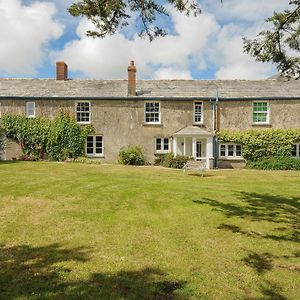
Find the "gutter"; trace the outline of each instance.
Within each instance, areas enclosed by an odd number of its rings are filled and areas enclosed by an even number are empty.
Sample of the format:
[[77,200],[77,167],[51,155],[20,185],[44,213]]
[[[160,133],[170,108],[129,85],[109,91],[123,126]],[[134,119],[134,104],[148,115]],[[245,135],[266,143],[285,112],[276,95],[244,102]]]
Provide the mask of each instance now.
[[[109,96],[105,97],[106,96],[96,97],[81,97],[75,96],[77,97],[71,96],[67,97],[51,96],[0,96],[0,100],[90,100],[103,101],[107,100],[124,101],[140,101],[138,100],[145,101],[171,101],[169,100],[176,101],[212,101],[211,97],[142,97],[138,96],[128,97]],[[254,97],[232,98],[218,97],[218,102],[225,101],[246,101],[267,100],[271,101],[282,100],[300,100],[300,95],[296,97]]]

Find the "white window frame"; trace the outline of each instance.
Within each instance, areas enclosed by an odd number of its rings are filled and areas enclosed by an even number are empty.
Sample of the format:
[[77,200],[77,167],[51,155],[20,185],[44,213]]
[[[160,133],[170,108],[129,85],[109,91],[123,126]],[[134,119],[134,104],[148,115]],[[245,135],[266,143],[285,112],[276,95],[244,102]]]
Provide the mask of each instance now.
[[[253,101],[252,106],[252,123],[255,124],[269,124],[270,122],[270,112],[269,101],[264,100],[261,100],[257,101]],[[254,104],[257,103],[267,103],[267,117],[265,122],[260,122],[254,121]]]
[[[203,124],[203,101],[194,101],[193,104],[193,123],[196,124]],[[196,121],[196,104],[200,104],[201,102],[201,121]]]
[[[87,157],[104,157],[104,142],[103,135],[97,134],[93,135],[88,135],[86,139],[85,149],[85,153]],[[93,153],[87,153],[87,141],[88,137],[93,137]],[[96,153],[96,137],[101,137],[102,139],[102,152],[100,153]]]
[[[238,158],[242,159],[242,155],[236,155],[237,151],[236,150],[237,146],[240,146],[241,147],[241,151],[242,151],[242,147],[241,144],[227,143],[220,143],[219,146],[219,157],[221,158],[225,158],[229,159],[234,158]],[[229,146],[233,146],[233,155],[231,156],[228,155],[228,150]],[[221,155],[221,147],[222,145],[225,146],[225,156]]]
[[[145,101],[144,106],[144,123],[147,124],[161,124],[161,102],[159,101]],[[148,122],[146,121],[147,117],[146,119],[147,114],[146,107],[148,103],[158,103],[159,105],[159,110],[158,114],[159,120],[154,122]],[[150,111],[149,113],[151,113]]]
[[[35,102],[31,101],[30,102],[26,102],[26,116],[29,118],[35,118],[36,116],[36,109]],[[33,103],[33,115],[29,114],[29,105],[32,105]]]
[[[76,101],[75,104],[75,119],[78,124],[91,124],[92,113],[91,112],[91,103],[90,101],[86,101],[82,100],[83,101]],[[80,103],[88,103],[89,105],[89,121],[78,121],[77,118],[77,105]],[[83,113],[82,111],[81,113]]]
[[294,158],[300,158],[300,143],[297,143],[292,145],[296,145],[296,156],[291,156]]
[[[171,138],[169,137],[163,137],[157,136],[159,137],[155,137],[154,141],[155,151],[156,154],[163,154],[170,153],[171,151]],[[168,148],[166,151],[164,148],[164,139],[168,139]],[[162,149],[157,149],[157,140],[160,139],[161,141],[161,143]]]

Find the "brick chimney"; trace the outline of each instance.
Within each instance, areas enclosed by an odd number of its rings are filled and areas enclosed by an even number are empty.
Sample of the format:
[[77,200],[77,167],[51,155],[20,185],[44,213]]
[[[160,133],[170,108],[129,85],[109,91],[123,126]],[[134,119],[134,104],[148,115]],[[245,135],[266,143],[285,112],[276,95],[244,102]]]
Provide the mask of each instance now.
[[58,61],[57,63],[56,61],[56,79],[59,80],[67,80],[68,78],[68,67],[66,63],[62,61]]
[[134,61],[130,61],[130,63],[128,67],[128,96],[136,96],[136,68],[134,64]]

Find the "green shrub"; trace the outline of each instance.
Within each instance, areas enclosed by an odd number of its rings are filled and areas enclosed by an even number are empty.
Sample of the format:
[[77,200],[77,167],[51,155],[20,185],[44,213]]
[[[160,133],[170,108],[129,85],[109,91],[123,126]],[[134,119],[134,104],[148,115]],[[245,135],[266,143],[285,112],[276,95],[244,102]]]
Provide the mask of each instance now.
[[56,119],[52,121],[50,119],[42,118],[28,118],[23,115],[5,115],[2,119],[2,126],[7,137],[12,139],[20,145],[23,153],[22,157],[31,160],[43,159],[47,157],[53,160],[64,160],[68,158],[75,158],[80,156],[83,154],[86,137],[92,130],[92,126],[87,126],[83,128],[78,125],[75,120],[62,111]]
[[144,165],[145,163],[145,159],[141,149],[139,146],[129,146],[129,147],[121,149],[118,156],[118,161],[120,164],[129,165]]
[[86,140],[87,135],[91,132],[92,128],[90,127],[81,127],[74,119],[70,117],[67,113],[61,112],[59,115],[51,124],[48,137],[47,152],[49,159],[54,160],[61,161],[65,160],[69,158],[76,158],[82,156],[84,153],[84,147]]
[[171,153],[167,153],[156,158],[158,159],[155,160],[155,164],[164,166],[164,167],[181,169],[187,161],[192,159],[191,157],[185,156],[179,156],[173,157],[175,156]]
[[237,131],[235,132],[226,131],[222,131],[218,134],[218,138],[220,143],[234,143],[242,145],[242,156],[247,160],[254,161],[265,158],[279,157],[290,157],[291,155],[292,145],[298,143],[300,140],[300,129],[266,129],[264,130],[248,130],[244,132]]
[[300,159],[298,159],[290,157],[274,157],[272,158],[264,158],[254,161],[248,161],[246,167],[252,169],[273,170],[300,170]]

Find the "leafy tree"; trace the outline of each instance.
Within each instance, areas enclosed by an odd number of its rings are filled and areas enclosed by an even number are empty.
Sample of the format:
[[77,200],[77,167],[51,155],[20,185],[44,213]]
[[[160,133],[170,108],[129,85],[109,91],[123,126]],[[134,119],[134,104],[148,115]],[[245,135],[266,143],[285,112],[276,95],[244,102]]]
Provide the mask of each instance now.
[[[160,1],[148,0],[81,0],[71,5],[68,10],[71,15],[76,17],[81,16],[86,16],[95,26],[95,30],[88,30],[86,35],[94,37],[103,37],[114,34],[119,30],[128,25],[128,21],[131,17],[133,15],[137,14],[137,18],[141,23],[141,29],[139,33],[140,36],[147,36],[152,41],[155,37],[167,35],[166,31],[157,24],[157,15],[163,15],[168,16],[169,14],[167,10],[163,4],[157,3]],[[193,14],[196,16],[201,13],[197,0],[167,0],[163,2],[173,5],[178,11],[187,15]]]
[[300,74],[300,17],[300,0],[292,0],[288,2],[291,6],[291,9],[280,12],[274,12],[273,16],[266,19],[266,22],[272,23],[273,27],[271,30],[265,30],[260,32],[256,38],[252,40],[244,38],[244,51],[256,58],[256,60],[263,62],[271,62],[277,65],[278,71],[287,77],[293,77],[299,80]]

